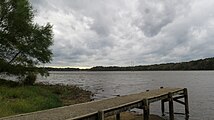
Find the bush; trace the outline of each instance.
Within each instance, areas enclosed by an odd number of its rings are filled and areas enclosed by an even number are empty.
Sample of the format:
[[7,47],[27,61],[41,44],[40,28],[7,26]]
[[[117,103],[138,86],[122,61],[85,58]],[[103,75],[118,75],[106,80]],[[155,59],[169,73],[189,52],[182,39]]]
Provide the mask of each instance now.
[[24,80],[23,79],[22,84],[27,85],[33,85],[35,82],[37,77],[36,74],[32,73],[31,73],[29,74],[28,74]]

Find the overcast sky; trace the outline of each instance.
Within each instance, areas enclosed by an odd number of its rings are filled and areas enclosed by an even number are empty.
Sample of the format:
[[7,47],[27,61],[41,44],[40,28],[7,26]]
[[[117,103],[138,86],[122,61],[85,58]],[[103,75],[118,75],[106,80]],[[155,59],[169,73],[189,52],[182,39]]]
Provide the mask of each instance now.
[[54,44],[51,48],[53,52],[53,61],[47,66],[60,66],[83,67],[89,67],[101,65],[106,66],[118,65],[119,66],[142,65],[158,63],[175,62],[187,61],[197,59],[210,57],[214,57],[214,0],[30,0],[36,12],[35,22],[43,25],[49,22],[53,25],[54,39]]

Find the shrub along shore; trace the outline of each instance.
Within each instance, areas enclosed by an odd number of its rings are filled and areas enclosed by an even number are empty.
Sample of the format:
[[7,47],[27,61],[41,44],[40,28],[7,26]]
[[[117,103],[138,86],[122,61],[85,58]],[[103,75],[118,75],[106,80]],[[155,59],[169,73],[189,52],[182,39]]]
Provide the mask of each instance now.
[[2,117],[19,114],[48,109],[63,106],[75,104],[80,103],[87,102],[91,100],[92,93],[89,91],[84,90],[78,87],[70,85],[48,85],[40,83],[39,83],[32,85],[22,85],[16,82],[0,79],[0,117]]

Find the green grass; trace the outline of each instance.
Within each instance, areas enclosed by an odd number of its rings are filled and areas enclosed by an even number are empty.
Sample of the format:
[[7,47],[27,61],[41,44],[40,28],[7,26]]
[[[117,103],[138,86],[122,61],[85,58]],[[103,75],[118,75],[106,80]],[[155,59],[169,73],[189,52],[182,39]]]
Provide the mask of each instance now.
[[85,102],[90,100],[91,93],[74,86],[51,85],[47,85],[39,84],[32,86],[24,86],[20,85],[17,83],[9,81],[1,80],[0,78],[0,117],[3,117],[17,114],[30,112],[47,109],[53,108],[61,106],[74,104],[76,103]]

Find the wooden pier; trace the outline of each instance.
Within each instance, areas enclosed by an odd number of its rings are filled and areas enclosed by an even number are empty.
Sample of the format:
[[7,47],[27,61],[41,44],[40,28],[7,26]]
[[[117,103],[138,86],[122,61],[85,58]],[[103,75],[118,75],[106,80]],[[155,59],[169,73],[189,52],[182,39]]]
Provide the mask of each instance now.
[[161,101],[161,110],[163,117],[165,114],[165,103],[168,102],[169,110],[169,118],[170,120],[174,120],[174,109],[173,102],[176,102],[181,104],[184,105],[184,114],[188,120],[189,116],[188,95],[187,89],[185,88],[163,88],[161,87],[160,89],[152,90],[148,90],[145,92],[134,94],[123,96],[112,98],[95,101],[79,104],[62,107],[46,110],[35,112],[24,114],[0,118],[0,120],[104,120],[106,117],[114,115],[116,120],[120,120],[120,113],[135,108],[139,108],[143,109],[144,114],[144,120],[149,120],[150,108],[150,104],[154,102]]

